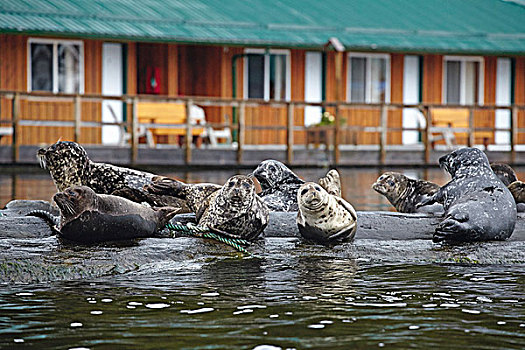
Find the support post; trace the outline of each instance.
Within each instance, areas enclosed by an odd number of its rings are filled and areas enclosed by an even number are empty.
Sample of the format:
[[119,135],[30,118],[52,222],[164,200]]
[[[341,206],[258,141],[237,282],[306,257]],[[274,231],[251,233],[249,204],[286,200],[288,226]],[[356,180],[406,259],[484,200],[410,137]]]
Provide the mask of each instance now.
[[76,95],[74,102],[74,129],[75,127],[74,134],[74,138],[75,142],[80,143],[81,127],[81,99],[80,95]]
[[135,96],[132,101],[132,114],[130,132],[131,130],[131,164],[135,164],[137,160],[138,154],[138,100]]
[[468,147],[473,147],[473,146],[475,142],[475,137],[473,129],[474,127],[474,112],[473,108],[469,108],[469,112],[468,127],[469,130],[468,135]]
[[237,162],[238,164],[242,164],[243,160],[243,151],[245,139],[245,102],[241,102],[239,106],[238,123],[238,139],[237,158]]
[[293,133],[294,121],[294,105],[293,103],[289,103],[287,107],[287,159],[287,163],[292,166],[294,156],[293,155],[293,151],[294,137]]
[[185,102],[186,114],[186,123],[185,152],[185,161],[186,165],[191,163],[192,153],[191,144],[192,146],[192,134],[191,111],[193,103],[192,99]]
[[20,108],[20,98],[19,93],[15,93],[12,102],[12,126],[13,130],[12,139],[12,162],[16,164],[19,160],[19,130]]
[[382,103],[381,108],[381,115],[380,120],[381,126],[380,124],[381,129],[380,136],[380,164],[384,166],[386,159],[386,155],[387,133],[387,114],[388,110],[386,105]]
[[340,151],[339,147],[340,141],[340,134],[339,130],[340,126],[340,106],[338,102],[336,105],[335,113],[334,138],[333,142],[334,162],[334,166],[337,167],[340,161]]
[[424,136],[424,161],[427,166],[430,162],[431,140],[430,142],[431,136],[430,131],[430,127],[432,123],[431,112],[430,108],[426,107],[420,108],[420,110],[423,114],[424,114],[426,122]]
[[515,106],[513,106],[511,112],[511,163],[514,164],[516,163],[516,146],[518,142],[518,108]]

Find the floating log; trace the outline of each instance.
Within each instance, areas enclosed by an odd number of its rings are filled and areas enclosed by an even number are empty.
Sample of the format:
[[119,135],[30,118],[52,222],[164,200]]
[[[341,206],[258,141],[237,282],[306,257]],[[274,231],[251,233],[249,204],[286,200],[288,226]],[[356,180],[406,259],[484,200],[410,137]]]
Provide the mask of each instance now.
[[[208,259],[224,259],[239,258],[242,254],[223,244],[211,240],[189,237],[165,238],[153,238],[88,246],[65,244],[58,239],[40,218],[23,216],[30,210],[46,208],[50,203],[39,201],[16,201],[0,212],[0,282],[25,283],[89,278],[126,273],[148,273],[153,267],[156,272],[172,268],[174,264],[205,264]],[[252,258],[277,260],[295,258],[352,259],[363,262],[400,263],[518,264],[525,264],[525,215],[520,213],[514,234],[507,241],[475,243],[453,246],[432,243],[431,238],[435,225],[441,221],[439,217],[423,214],[405,214],[389,212],[358,212],[358,226],[355,241],[330,248],[307,242],[301,239],[295,223],[296,213],[272,213],[263,237],[247,248],[252,254]],[[194,220],[193,215],[184,214],[174,217],[174,222],[188,222]]]

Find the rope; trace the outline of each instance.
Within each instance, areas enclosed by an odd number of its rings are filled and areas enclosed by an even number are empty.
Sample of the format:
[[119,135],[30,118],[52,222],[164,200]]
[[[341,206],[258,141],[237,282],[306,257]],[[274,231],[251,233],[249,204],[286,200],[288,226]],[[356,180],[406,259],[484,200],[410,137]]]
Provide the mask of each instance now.
[[179,224],[175,224],[167,223],[166,228],[173,232],[179,233],[187,236],[207,238],[208,239],[212,239],[226,244],[245,254],[250,255],[250,253],[241,245],[248,245],[249,243],[247,240],[235,238],[228,238],[212,232],[206,227],[202,227],[196,226],[190,223],[185,225]]

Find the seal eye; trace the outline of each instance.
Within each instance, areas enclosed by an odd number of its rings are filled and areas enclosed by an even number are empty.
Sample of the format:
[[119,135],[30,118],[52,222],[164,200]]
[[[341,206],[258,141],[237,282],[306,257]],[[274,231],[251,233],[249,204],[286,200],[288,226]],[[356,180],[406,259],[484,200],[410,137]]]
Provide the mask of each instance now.
[[269,169],[271,172],[275,172],[276,170],[277,169],[273,166],[270,166]]
[[318,186],[314,186],[315,190],[320,191],[321,191],[321,188]]
[[246,189],[249,189],[250,188],[250,184],[245,182],[241,185]]
[[301,196],[303,196],[307,194],[308,190],[307,189],[303,189],[301,192]]
[[76,192],[70,189],[65,192],[70,196],[76,196],[77,194]]
[[228,185],[229,188],[233,187],[234,185],[233,181],[231,182],[229,182]]
[[393,187],[395,184],[393,180],[389,180],[388,182],[387,180],[388,185]]

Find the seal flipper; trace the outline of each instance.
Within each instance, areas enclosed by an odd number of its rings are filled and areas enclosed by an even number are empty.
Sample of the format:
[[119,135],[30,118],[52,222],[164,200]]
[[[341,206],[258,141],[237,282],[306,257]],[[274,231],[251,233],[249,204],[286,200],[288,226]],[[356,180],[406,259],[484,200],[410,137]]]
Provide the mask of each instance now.
[[188,186],[188,185],[180,181],[166,177],[161,176],[157,176],[152,179],[152,183],[144,186],[144,190],[152,194],[161,195],[167,195],[172,196],[178,198],[185,199],[185,196],[183,192],[183,189]]
[[38,217],[44,220],[49,226],[53,233],[58,234],[60,233],[58,227],[60,227],[60,218],[59,216],[55,216],[49,212],[42,210],[34,210],[27,213],[26,216],[31,216]]
[[452,215],[448,215],[437,227],[433,236],[433,242],[436,243],[443,241],[454,241],[458,242],[474,240],[471,236],[471,227],[467,223],[469,219],[468,213],[463,212],[461,213],[455,213]]
[[337,170],[333,169],[329,171],[325,177],[319,179],[319,185],[325,189],[329,194],[339,197],[341,197],[341,185],[340,176]]
[[166,225],[177,213],[181,211],[181,208],[169,207],[156,207],[158,208],[153,208],[157,214],[158,215],[157,232],[162,230]]

